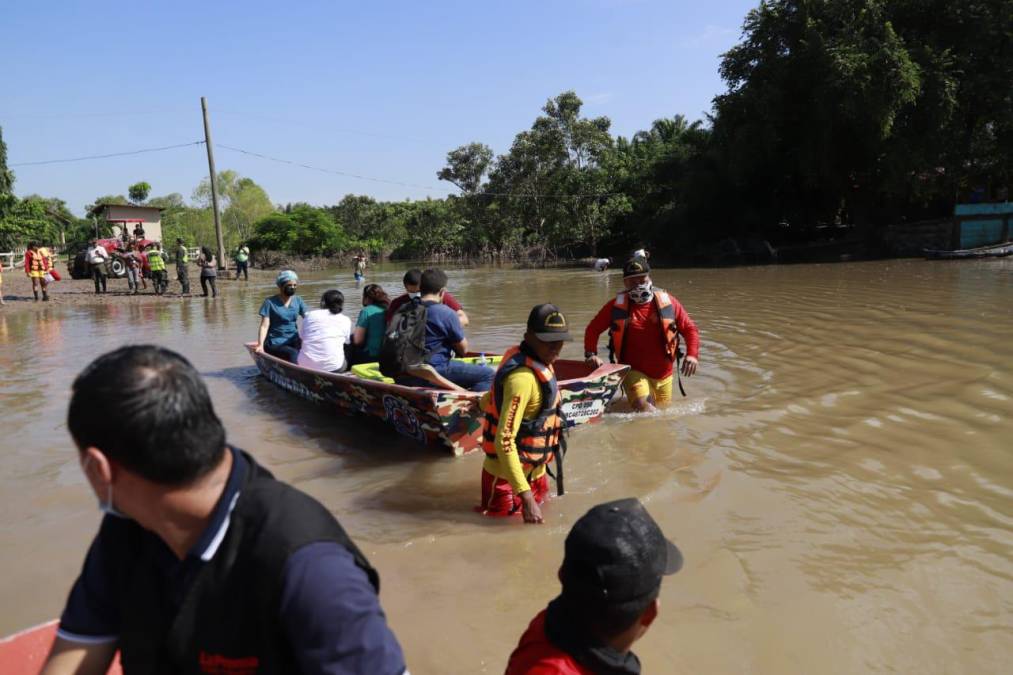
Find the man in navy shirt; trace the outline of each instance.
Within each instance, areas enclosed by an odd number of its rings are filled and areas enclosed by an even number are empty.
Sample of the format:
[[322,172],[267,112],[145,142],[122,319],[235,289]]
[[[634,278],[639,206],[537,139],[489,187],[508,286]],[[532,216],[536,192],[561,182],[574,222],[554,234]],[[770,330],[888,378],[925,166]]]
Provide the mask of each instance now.
[[118,649],[125,672],[210,673],[406,673],[403,654],[378,602],[379,576],[330,513],[312,498],[276,480],[248,454],[226,444],[224,430],[197,371],[179,354],[154,346],[128,346],[101,356],[75,379],[67,421],[85,474],[105,515],[68,599],[57,636],[43,673],[105,673]]
[[[420,301],[426,308],[426,331],[425,346],[428,354],[427,362],[443,377],[460,386],[473,391],[487,391],[491,386],[495,373],[493,369],[486,366],[466,363],[452,360],[454,355],[463,356],[468,352],[468,344],[458,314],[443,302],[446,293],[447,277],[441,269],[429,269],[422,273],[420,284]],[[419,384],[428,385],[422,380]]]

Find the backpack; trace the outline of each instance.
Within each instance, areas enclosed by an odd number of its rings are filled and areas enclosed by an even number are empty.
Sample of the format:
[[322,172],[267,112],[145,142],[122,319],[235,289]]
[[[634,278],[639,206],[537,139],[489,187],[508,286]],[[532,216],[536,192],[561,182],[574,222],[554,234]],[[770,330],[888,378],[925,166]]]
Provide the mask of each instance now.
[[400,307],[393,315],[384,334],[379,355],[379,367],[382,374],[388,377],[395,377],[402,374],[412,367],[424,362],[428,354],[425,344],[425,333],[427,317],[427,307],[417,299],[413,299]]

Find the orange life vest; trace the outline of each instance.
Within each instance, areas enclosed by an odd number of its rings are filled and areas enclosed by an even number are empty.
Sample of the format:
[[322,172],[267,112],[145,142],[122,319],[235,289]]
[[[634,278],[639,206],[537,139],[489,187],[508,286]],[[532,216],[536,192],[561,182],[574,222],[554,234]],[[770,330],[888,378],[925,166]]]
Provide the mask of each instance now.
[[[675,321],[675,311],[671,298],[665,290],[655,289],[652,302],[659,318],[660,336],[664,345],[666,355],[674,362],[678,355],[678,331]],[[609,330],[609,349],[610,359],[613,363],[618,362],[622,355],[623,338],[629,321],[629,298],[627,292],[620,292],[615,299],[611,314],[611,324]]]
[[497,456],[495,444],[503,395],[504,381],[509,374],[520,367],[527,367],[533,371],[540,385],[542,397],[542,408],[533,419],[522,419],[515,439],[519,458],[523,464],[533,469],[547,463],[555,456],[560,457],[564,422],[561,412],[561,397],[553,369],[536,360],[517,347],[513,347],[505,353],[495,376],[493,386],[484,409],[483,448],[486,455],[493,458]]
[[35,251],[30,250],[26,251],[26,256],[30,256],[29,267],[29,272],[45,272],[52,268],[49,257],[46,254],[47,250],[41,247]]

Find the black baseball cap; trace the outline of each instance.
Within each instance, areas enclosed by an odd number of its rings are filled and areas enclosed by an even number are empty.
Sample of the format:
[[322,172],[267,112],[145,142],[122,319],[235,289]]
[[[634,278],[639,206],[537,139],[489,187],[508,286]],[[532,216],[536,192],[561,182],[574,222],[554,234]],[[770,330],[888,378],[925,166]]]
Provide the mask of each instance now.
[[529,315],[527,323],[527,330],[532,333],[540,340],[545,342],[568,341],[572,340],[565,317],[558,307],[549,303],[534,306]]
[[650,273],[650,267],[646,258],[640,257],[633,257],[624,264],[623,271],[623,278],[641,276]]
[[637,498],[627,498],[598,505],[591,509],[575,523],[565,541],[565,554],[561,572],[564,595],[574,595],[611,605],[640,599],[657,589],[663,577],[677,572],[683,566],[683,556],[677,547],[665,537],[658,525]]

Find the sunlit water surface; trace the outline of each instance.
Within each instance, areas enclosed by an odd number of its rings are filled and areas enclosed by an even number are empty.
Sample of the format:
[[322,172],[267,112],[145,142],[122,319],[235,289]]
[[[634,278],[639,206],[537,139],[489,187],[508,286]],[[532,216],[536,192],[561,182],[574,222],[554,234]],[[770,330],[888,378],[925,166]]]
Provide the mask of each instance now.
[[[378,424],[339,416],[294,398],[260,378],[241,344],[256,334],[256,309],[272,287],[255,285],[217,300],[168,301],[164,306],[57,307],[7,316],[0,310],[0,635],[58,615],[100,517],[64,425],[69,386],[75,374],[95,356],[127,342],[155,342],[184,353],[204,375],[232,443],[249,450],[281,477],[322,500],[337,516],[382,573],[382,603],[416,673],[499,673],[527,622],[555,594],[564,536],[575,519],[594,503],[632,495],[639,496],[685,553],[687,566],[663,586],[661,616],[636,648],[648,673],[1006,672],[1013,657],[1013,533],[1013,403],[1013,261],[957,262],[895,261],[841,265],[656,271],[655,282],[677,294],[698,322],[703,340],[700,375],[688,383],[689,396],[655,416],[616,415],[571,434],[566,496],[547,505],[545,527],[482,519],[470,510],[477,501],[481,456],[456,458],[406,442]],[[471,315],[470,343],[488,352],[515,343],[532,304],[552,300],[581,328],[622,283],[616,272],[450,269],[451,288]],[[344,270],[304,278],[300,292],[312,305],[327,287],[345,290],[353,319],[359,307],[349,273]],[[402,268],[385,267],[368,279],[397,290]],[[583,347],[574,342],[563,355],[578,359]]]

